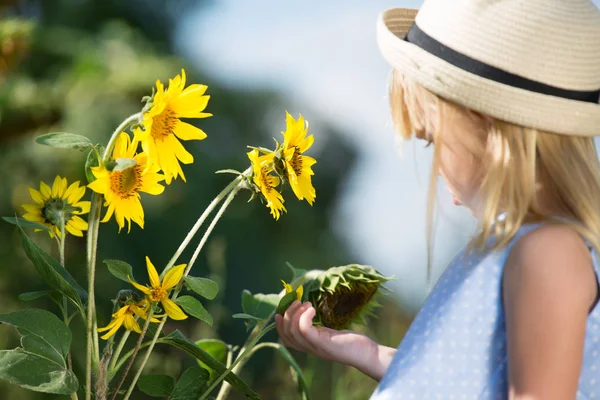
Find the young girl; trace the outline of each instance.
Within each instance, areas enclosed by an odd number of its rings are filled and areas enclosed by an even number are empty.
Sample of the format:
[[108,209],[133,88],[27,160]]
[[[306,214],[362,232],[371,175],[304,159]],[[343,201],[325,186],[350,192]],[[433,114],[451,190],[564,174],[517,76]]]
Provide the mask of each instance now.
[[426,0],[419,13],[395,8],[382,14],[378,27],[378,42],[384,56],[394,69],[390,97],[394,125],[403,138],[415,137],[434,145],[433,177],[430,187],[430,206],[437,174],[445,180],[457,203],[467,206],[480,223],[480,232],[444,272],[397,349],[381,346],[356,332],[312,327],[315,311],[310,303],[295,302],[282,317],[276,316],[277,330],[286,345],[321,358],[354,366],[380,383],[371,399],[600,399],[600,317],[597,252],[600,247],[600,167],[592,136],[600,134],[600,11],[588,0]]

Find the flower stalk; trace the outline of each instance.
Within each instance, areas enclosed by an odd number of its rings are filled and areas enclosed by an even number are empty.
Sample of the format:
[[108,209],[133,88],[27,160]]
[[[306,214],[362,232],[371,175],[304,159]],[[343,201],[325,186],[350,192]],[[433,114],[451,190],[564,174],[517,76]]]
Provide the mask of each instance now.
[[[153,315],[154,310],[151,308],[149,312],[144,325],[141,333],[136,343],[133,353],[130,358],[122,377],[114,391],[114,393],[110,400],[115,399],[128,374],[129,371],[140,349],[143,340],[147,331]],[[127,399],[131,393],[135,384],[135,380],[130,387],[124,398]]]
[[[223,203],[204,234],[194,252],[183,274],[184,277],[188,275],[199,254],[215,226],[218,221],[243,185],[242,176],[240,175],[229,184],[211,203],[203,213],[186,237],[169,263],[162,272],[161,278],[176,261],[178,257],[200,227],[212,209],[223,200]],[[163,317],[147,350],[141,364],[136,373],[123,400],[127,400],[131,394],[150,356],[167,319],[167,316]],[[175,289],[171,298],[174,302],[183,287],[180,286]]]
[[[263,333],[263,325],[274,317],[276,311],[273,311],[269,317],[262,323],[257,324],[253,329],[246,341],[240,350],[231,368],[231,372],[238,374],[241,370],[247,361],[254,352],[256,348],[255,346],[258,341],[266,332]],[[324,271],[320,270],[312,270],[299,277],[289,285],[292,286],[298,286],[319,276]],[[229,383],[224,382],[215,400],[222,400],[226,399],[232,387]],[[280,292],[280,296],[283,296],[287,293],[285,288]],[[205,393],[206,396],[214,387]]]
[[[87,248],[86,249],[87,256],[88,290],[87,324],[86,369],[86,400],[91,400],[92,394],[92,367],[94,363],[97,366],[100,360],[95,304],[95,277],[96,257],[98,242],[98,233],[102,203],[102,196],[96,193],[92,193],[90,211],[88,221]],[[116,139],[121,132],[134,123],[139,121],[141,117],[141,113],[136,113],[125,119],[115,130],[111,136],[104,152],[102,160],[99,160],[101,164],[107,161],[110,155]]]

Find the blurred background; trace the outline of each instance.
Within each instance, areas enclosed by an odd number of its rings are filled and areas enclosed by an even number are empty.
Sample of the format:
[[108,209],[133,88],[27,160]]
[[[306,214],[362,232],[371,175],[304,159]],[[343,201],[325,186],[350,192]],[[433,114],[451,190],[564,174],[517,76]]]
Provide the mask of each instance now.
[[[192,339],[218,337],[232,344],[242,344],[246,336],[244,324],[230,315],[241,311],[240,294],[243,289],[268,293],[280,290],[280,278],[290,279],[286,261],[301,269],[322,268],[353,263],[368,264],[397,279],[388,285],[393,293],[385,298],[377,317],[361,330],[386,345],[397,347],[405,330],[441,271],[474,231],[474,223],[465,210],[455,207],[441,185],[438,193],[431,280],[427,282],[426,194],[431,153],[419,143],[398,143],[389,118],[387,92],[389,69],[376,47],[375,24],[379,11],[396,6],[419,8],[421,1],[324,1],[143,0],[0,0],[0,216],[22,215],[21,204],[31,203],[27,188],[52,181],[57,174],[85,182],[83,153],[55,150],[33,143],[38,134],[61,131],[83,134],[97,143],[105,143],[118,122],[141,108],[140,98],[150,93],[156,79],[165,81],[185,68],[190,82],[208,84],[211,98],[207,111],[215,116],[194,122],[209,134],[205,141],[185,143],[196,162],[184,168],[188,183],[177,180],[160,197],[143,196],[146,222],[144,231],[135,226],[118,234],[114,220],[100,226],[100,259],[122,259],[132,264],[139,276],[145,276],[144,258],[147,254],[160,269],[166,263],[205,206],[229,182],[230,176],[214,175],[215,170],[247,168],[246,145],[270,146],[284,128],[285,111],[304,115],[316,140],[309,154],[316,158],[314,182],[318,197],[314,206],[294,200],[291,191],[286,194],[288,212],[276,223],[259,201],[248,202],[240,195],[221,220],[192,273],[217,280],[222,288],[216,301],[204,303],[216,319],[212,328],[202,323],[167,323],[166,330],[182,329]],[[57,311],[42,299],[27,304],[16,300],[19,293],[44,289],[44,285],[21,250],[15,227],[2,222],[0,226],[0,314],[33,306]],[[376,383],[353,370],[293,352],[307,373],[313,399],[366,399]],[[242,375],[265,399],[299,399],[283,362],[267,350],[249,363]],[[159,348],[144,371],[177,375],[194,361],[172,349]],[[97,280],[99,314],[108,320],[115,293],[128,285],[116,280],[99,264]],[[68,236],[66,265],[80,283],[85,284],[85,240]],[[0,381],[0,399],[62,398],[25,391]],[[13,348],[19,338],[10,327],[0,326],[0,348]],[[57,250],[45,233],[34,234],[37,243],[55,255]],[[75,321],[72,330],[83,329]],[[73,343],[83,351],[84,343]],[[182,256],[185,263],[192,251]]]

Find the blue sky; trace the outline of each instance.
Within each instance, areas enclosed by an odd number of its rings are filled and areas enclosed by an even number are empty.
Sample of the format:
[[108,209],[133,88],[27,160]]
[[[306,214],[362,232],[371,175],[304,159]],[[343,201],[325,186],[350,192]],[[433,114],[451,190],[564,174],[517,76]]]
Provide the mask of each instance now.
[[[355,253],[356,262],[372,265],[386,274],[394,274],[398,279],[392,286],[402,305],[413,311],[418,307],[427,293],[426,276],[426,254],[425,209],[431,153],[415,143],[406,143],[401,150],[392,131],[387,102],[387,85],[390,69],[378,52],[375,35],[375,21],[382,10],[393,7],[419,7],[422,1],[356,0],[335,1],[299,0],[278,1],[272,0],[240,1],[220,0],[208,11],[189,16],[182,25],[179,34],[180,51],[215,75],[227,85],[239,87],[271,87],[284,93],[289,100],[289,111],[295,114],[302,112],[311,123],[311,130],[319,141],[319,126],[325,122],[335,125],[345,134],[345,139],[356,143],[361,149],[360,159],[355,169],[348,174],[344,193],[333,216],[337,231]],[[435,240],[434,279],[474,231],[474,223],[464,209],[453,206],[447,192],[440,186],[438,197],[439,215]]]

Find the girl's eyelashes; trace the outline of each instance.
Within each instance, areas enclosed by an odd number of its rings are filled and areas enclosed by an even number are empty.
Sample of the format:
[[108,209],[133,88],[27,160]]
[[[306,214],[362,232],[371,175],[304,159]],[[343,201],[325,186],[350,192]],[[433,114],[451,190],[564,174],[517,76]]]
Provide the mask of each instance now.
[[427,148],[431,145],[433,144],[433,139],[431,138],[427,138],[429,139],[423,139],[426,140],[427,143],[426,144],[424,147]]

